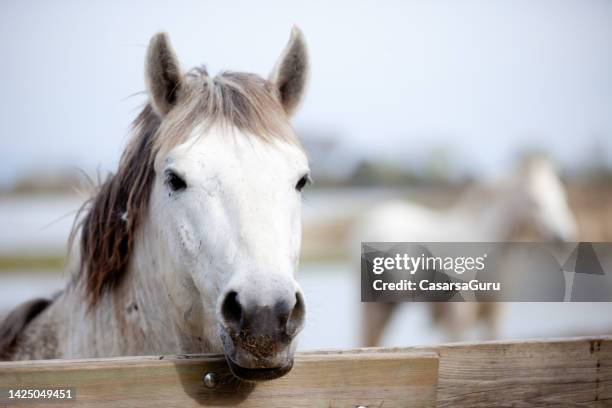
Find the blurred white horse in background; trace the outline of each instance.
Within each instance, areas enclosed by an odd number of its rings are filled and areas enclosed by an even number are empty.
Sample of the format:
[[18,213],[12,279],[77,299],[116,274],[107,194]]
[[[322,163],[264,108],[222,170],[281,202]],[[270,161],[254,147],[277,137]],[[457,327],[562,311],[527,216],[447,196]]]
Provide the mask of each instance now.
[[[531,240],[552,241],[575,241],[577,229],[576,221],[568,204],[565,189],[552,162],[541,156],[531,156],[523,159],[518,170],[489,188],[476,187],[468,190],[455,206],[447,209],[437,210],[401,200],[385,202],[368,211],[357,223],[354,237],[363,242],[504,242],[526,238],[521,234],[526,228],[533,234],[527,237]],[[501,303],[430,303],[434,321],[443,325],[449,340],[454,341],[464,340],[468,331],[480,322],[484,323],[487,338],[498,338]],[[395,303],[364,303],[362,321],[362,343],[367,346],[378,345],[388,323],[399,305]]]

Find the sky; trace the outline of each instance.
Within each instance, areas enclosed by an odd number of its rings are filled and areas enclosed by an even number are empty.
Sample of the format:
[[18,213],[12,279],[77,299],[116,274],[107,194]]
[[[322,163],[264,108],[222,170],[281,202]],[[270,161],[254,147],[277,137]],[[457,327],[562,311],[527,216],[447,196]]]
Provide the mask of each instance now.
[[0,182],[5,184],[31,170],[75,166],[89,171],[113,169],[127,140],[129,125],[145,101],[143,65],[147,42],[156,31],[168,31],[184,68],[205,63],[211,72],[227,69],[268,75],[296,23],[303,31],[309,46],[312,71],[306,100],[294,119],[295,129],[312,137],[333,137],[344,156],[373,156],[410,165],[443,148],[455,159],[457,170],[485,176],[497,172],[524,149],[545,150],[569,168],[590,160],[597,152],[612,163],[612,1],[601,0],[305,1],[137,1],[3,1],[0,5],[0,75],[3,87],[0,93]]

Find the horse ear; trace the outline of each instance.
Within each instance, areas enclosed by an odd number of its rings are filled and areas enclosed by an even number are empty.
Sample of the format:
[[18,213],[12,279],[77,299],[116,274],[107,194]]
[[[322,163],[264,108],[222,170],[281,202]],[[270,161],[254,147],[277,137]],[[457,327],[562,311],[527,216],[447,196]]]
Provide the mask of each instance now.
[[309,71],[309,64],[306,44],[302,32],[298,27],[294,26],[292,30],[290,39],[270,76],[270,80],[277,90],[282,104],[286,113],[290,116],[294,113],[300,102],[304,93]]
[[172,108],[177,100],[177,96],[183,85],[183,75],[177,58],[166,33],[158,33],[151,38],[146,58],[145,77],[146,84],[152,105],[157,112],[162,116],[168,113]]

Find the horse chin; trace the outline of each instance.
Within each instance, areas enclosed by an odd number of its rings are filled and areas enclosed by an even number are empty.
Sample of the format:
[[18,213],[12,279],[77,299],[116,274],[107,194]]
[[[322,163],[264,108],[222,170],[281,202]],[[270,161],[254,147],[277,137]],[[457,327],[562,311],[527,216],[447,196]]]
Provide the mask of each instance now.
[[291,370],[293,366],[293,358],[285,366],[266,368],[247,368],[239,365],[226,355],[226,359],[233,375],[244,381],[253,381],[251,382],[272,380],[283,376]]
[[226,332],[222,329],[221,336],[225,358],[233,375],[239,379],[245,381],[263,381],[272,380],[283,376],[289,372],[293,366],[293,345],[288,346],[280,353],[273,355],[258,358],[253,355],[234,343]]

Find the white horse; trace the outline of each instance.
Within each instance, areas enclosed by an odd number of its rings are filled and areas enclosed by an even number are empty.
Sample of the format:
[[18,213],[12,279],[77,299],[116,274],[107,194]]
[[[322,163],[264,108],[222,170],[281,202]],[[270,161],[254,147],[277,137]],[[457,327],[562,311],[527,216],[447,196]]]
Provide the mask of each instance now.
[[288,121],[294,113],[302,97],[308,73],[307,51],[301,32],[295,27],[289,42],[268,80],[252,74],[225,72],[211,78],[203,67],[184,74],[165,33],[152,37],[146,60],[146,82],[150,100],[135,122],[134,133],[115,174],[109,177],[90,201],[75,232],[72,255],[67,266],[74,279],[54,300],[34,300],[15,309],[0,327],[0,359],[84,358],[129,355],[223,352],[234,374],[246,380],[271,379],[287,373],[292,367],[296,336],[303,326],[305,314],[304,298],[294,276],[297,270],[301,238],[301,191],[309,181],[309,163]]
[[[354,236],[364,242],[507,242],[517,237],[517,232],[523,230],[525,226],[538,234],[537,238],[546,241],[575,241],[577,228],[575,219],[569,207],[565,190],[551,161],[539,156],[525,159],[517,172],[487,191],[475,188],[467,191],[456,206],[443,210],[435,210],[420,205],[399,200],[383,203],[368,211],[356,225]],[[445,325],[451,340],[462,340],[467,332],[480,318],[484,320],[488,338],[497,338],[500,307],[495,303],[450,303],[432,303],[433,317]],[[363,308],[362,341],[366,346],[373,346],[378,344],[388,323],[397,307],[395,303],[366,303]]]

